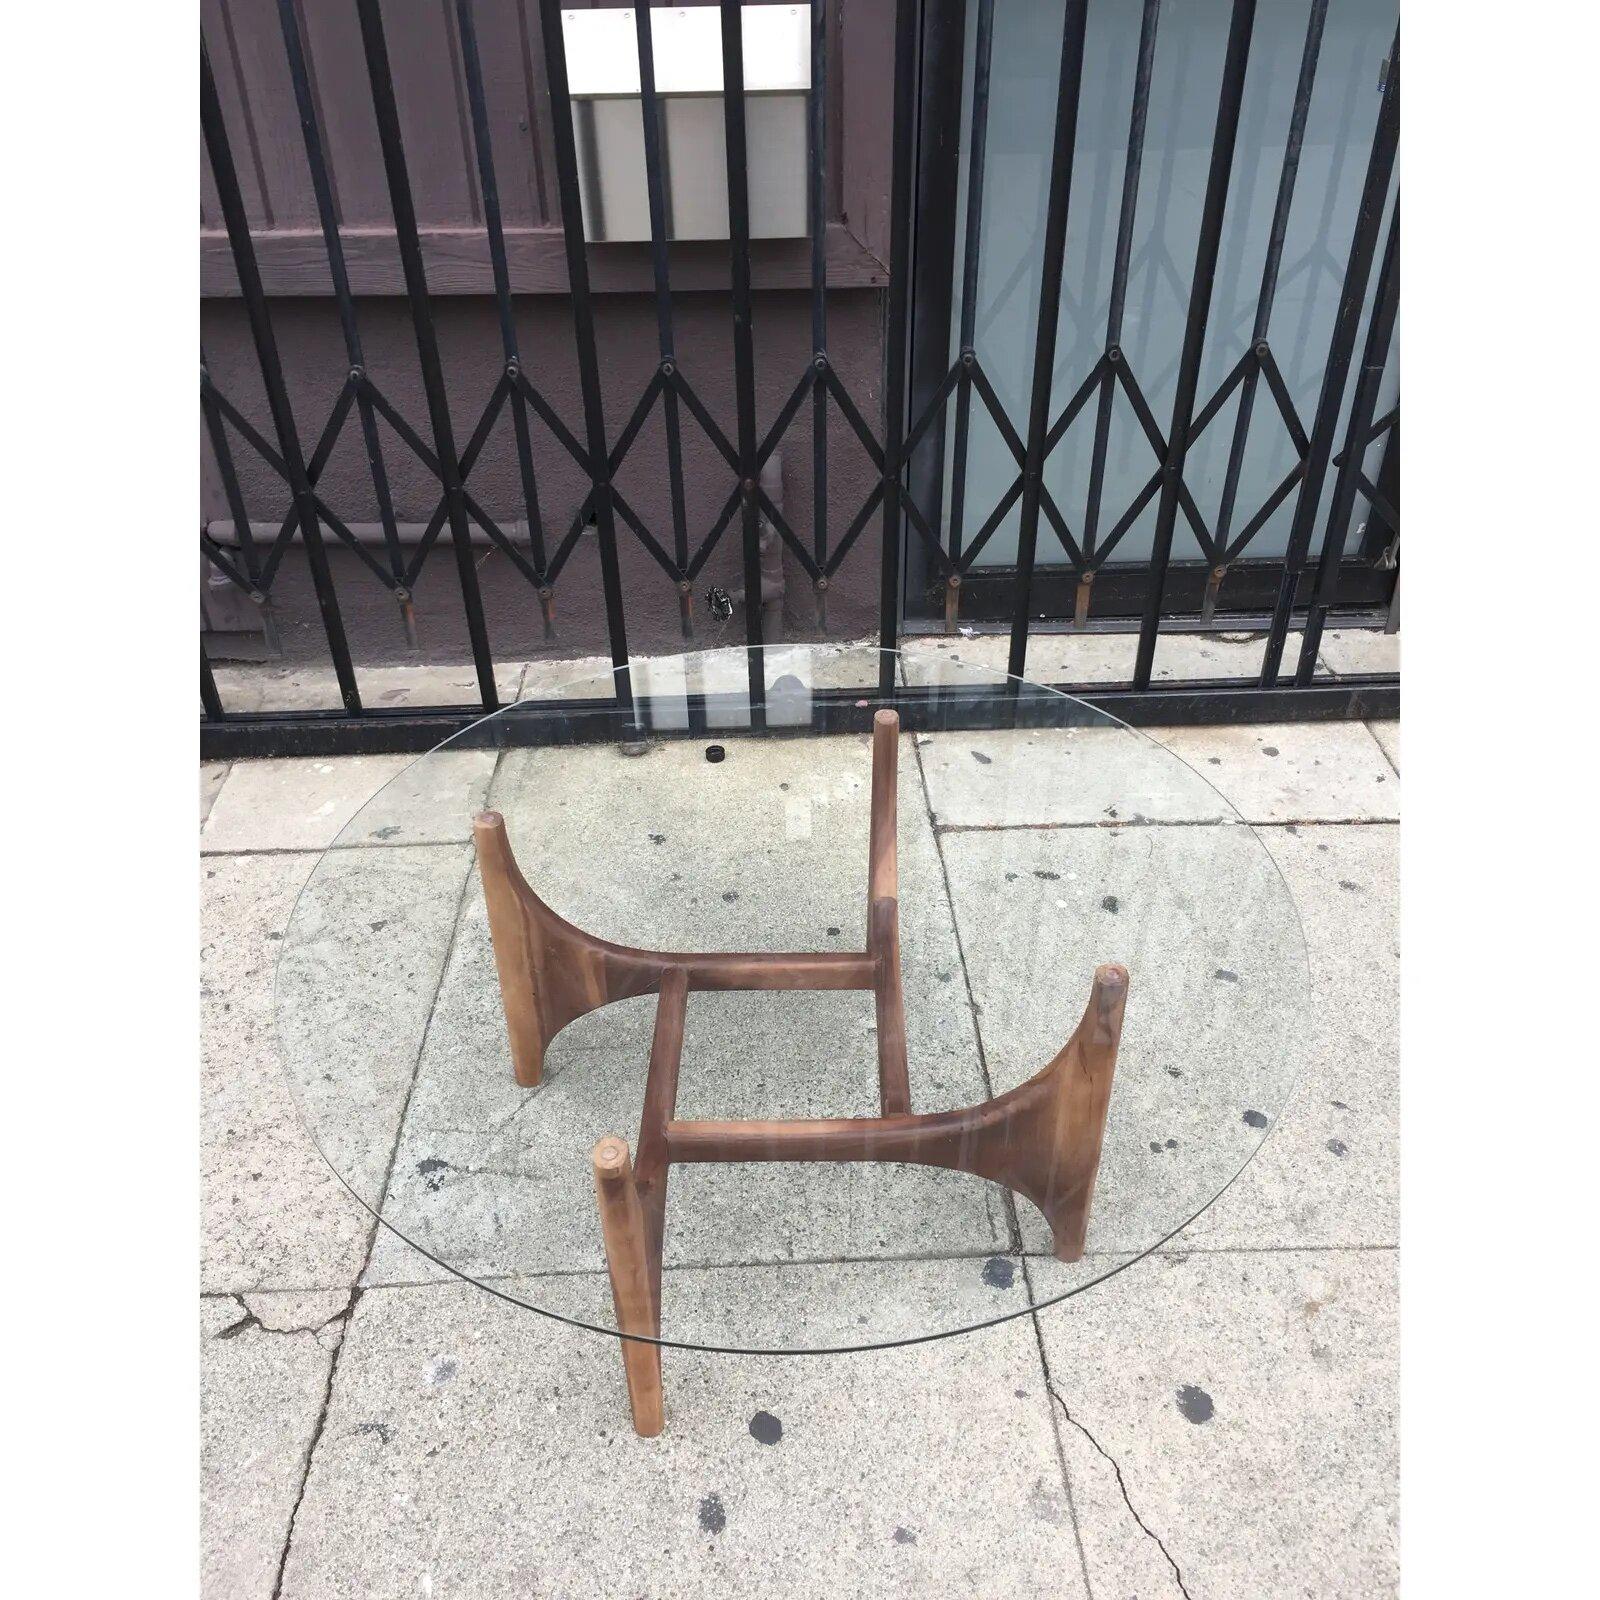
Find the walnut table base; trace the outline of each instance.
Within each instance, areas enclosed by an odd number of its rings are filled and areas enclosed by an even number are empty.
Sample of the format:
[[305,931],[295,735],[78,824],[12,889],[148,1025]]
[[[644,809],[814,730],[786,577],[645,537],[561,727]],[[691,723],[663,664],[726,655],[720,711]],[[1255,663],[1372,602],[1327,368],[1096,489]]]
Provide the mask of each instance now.
[[[1097,968],[1083,1020],[1056,1058],[1022,1085],[975,1106],[923,1115],[911,1112],[899,946],[897,868],[898,714],[880,710],[874,722],[866,950],[860,952],[663,954],[596,939],[560,917],[533,892],[518,869],[499,813],[483,812],[474,829],[516,1081],[527,1088],[539,1084],[545,1048],[565,1024],[607,1003],[649,993],[659,996],[636,1154],[616,1135],[601,1139],[592,1152],[598,1201],[635,1430],[649,1437],[661,1432],[660,1293],[667,1171],[674,1162],[831,1161],[906,1162],[965,1171],[1005,1185],[1037,1206],[1051,1226],[1056,1257],[1071,1262],[1082,1256],[1128,988],[1128,972],[1116,964]],[[871,990],[875,998],[881,1116],[779,1121],[683,1121],[673,1116],[688,994],[693,990]]]

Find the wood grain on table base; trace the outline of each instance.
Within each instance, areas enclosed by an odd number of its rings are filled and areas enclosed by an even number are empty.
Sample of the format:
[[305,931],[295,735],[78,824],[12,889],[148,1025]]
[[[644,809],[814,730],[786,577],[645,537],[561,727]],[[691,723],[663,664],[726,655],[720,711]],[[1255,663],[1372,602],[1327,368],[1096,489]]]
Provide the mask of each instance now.
[[[623,1333],[624,1364],[636,1432],[651,1437],[663,1427],[659,1346],[642,1341],[660,1337],[660,1288],[668,1170],[673,1162],[853,1161],[902,1162],[962,1171],[1002,1184],[1034,1203],[1050,1225],[1056,1257],[1069,1262],[1082,1258],[1130,980],[1124,967],[1110,963],[1096,969],[1086,1011],[1066,1045],[1042,1071],[1012,1090],[973,1106],[919,1115],[911,1111],[899,940],[896,850],[897,713],[880,710],[874,720],[866,950],[858,952],[756,953],[667,953],[637,949],[598,939],[560,917],[530,888],[516,864],[501,815],[484,811],[474,829],[516,1082],[531,1089],[540,1083],[545,1048],[566,1024],[607,1003],[650,993],[659,995],[635,1165],[622,1138],[607,1135],[594,1149],[596,1186],[619,1333]],[[875,1117],[763,1121],[679,1121],[674,1114],[688,993],[695,990],[872,990],[876,1009],[881,1114]]]

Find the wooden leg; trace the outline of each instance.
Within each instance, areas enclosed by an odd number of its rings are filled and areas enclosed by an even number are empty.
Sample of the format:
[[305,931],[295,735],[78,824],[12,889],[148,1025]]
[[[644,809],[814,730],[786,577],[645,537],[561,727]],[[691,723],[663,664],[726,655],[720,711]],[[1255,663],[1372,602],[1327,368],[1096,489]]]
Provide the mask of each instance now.
[[483,812],[473,820],[479,870],[484,888],[493,949],[516,1082],[526,1088],[540,1084],[545,1038],[539,1011],[538,994],[536,929],[526,915],[516,887],[518,873],[506,834],[503,818],[496,812]]
[[[609,1135],[594,1146],[593,1162],[601,1221],[619,1333],[654,1337],[659,1331],[647,1255],[645,1223],[625,1140]],[[624,1338],[621,1342],[634,1429],[642,1438],[659,1435],[664,1425],[659,1345]]]
[[666,1128],[674,1112],[686,1020],[687,980],[684,968],[672,968],[662,977],[638,1140],[634,1179],[644,1222],[649,1295],[659,1333],[661,1276],[668,1167],[666,1152]]
[[868,954],[873,961],[881,1113],[886,1116],[909,1113],[911,1108],[898,924],[897,825],[898,713],[881,709],[874,716],[868,887]]
[[1011,1156],[1024,1176],[1023,1191],[1037,1204],[1051,1225],[1055,1256],[1065,1262],[1077,1262],[1084,1253],[1091,1201],[1099,1165],[1128,990],[1128,973],[1122,966],[1111,964],[1096,969],[1091,997],[1079,1026],[1060,1055],[1042,1075],[1049,1088],[1037,1101],[1033,1118],[1023,1119],[1019,1149]]

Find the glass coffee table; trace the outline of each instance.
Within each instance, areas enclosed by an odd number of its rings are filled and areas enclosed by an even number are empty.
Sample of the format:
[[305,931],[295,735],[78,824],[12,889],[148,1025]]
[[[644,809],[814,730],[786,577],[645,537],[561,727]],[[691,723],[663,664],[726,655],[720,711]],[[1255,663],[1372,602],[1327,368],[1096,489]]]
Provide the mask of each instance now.
[[1081,1293],[1169,1240],[1230,1185],[1268,1134],[1299,1067],[1309,980],[1295,903],[1264,843],[1206,778],[1154,740],[1072,698],[1009,678],[984,653],[1004,641],[964,641],[891,659],[897,710],[879,701],[880,652],[866,647],[780,646],[635,661],[625,677],[593,672],[482,719],[404,769],[362,808],[316,865],[297,903],[278,964],[277,1015],[284,1066],[311,1138],[340,1179],[380,1221],[367,1281],[454,1275],[550,1319],[619,1339],[635,1429],[648,1436],[663,1427],[662,1348],[747,1353],[842,1353],[968,1333]]

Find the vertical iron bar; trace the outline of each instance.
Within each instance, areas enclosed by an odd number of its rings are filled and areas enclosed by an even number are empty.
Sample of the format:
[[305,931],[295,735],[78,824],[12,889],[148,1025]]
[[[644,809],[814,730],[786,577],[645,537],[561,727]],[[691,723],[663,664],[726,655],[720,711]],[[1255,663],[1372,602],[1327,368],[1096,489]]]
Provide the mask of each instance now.
[[361,701],[320,528],[315,499],[300,446],[246,214],[205,43],[201,43],[201,116],[203,132],[279,447],[294,500],[318,604],[344,706],[351,716],[361,715]]
[[905,426],[909,308],[911,213],[914,160],[918,7],[915,0],[897,0],[891,196],[890,263],[885,350],[885,429],[880,601],[879,693],[887,698],[894,694],[901,580],[901,505],[902,449]]
[[[512,413],[519,471],[528,519],[533,565],[543,580],[546,570],[546,550],[525,396],[519,383],[521,361],[515,325],[497,181],[494,167],[488,110],[471,0],[455,0],[475,150]],[[540,594],[546,637],[551,637],[549,584],[541,581]]]
[[720,8],[732,297],[734,321],[733,338],[738,419],[738,451],[741,504],[746,624],[747,668],[753,727],[764,725],[764,674],[760,569],[758,483],[750,261],[750,246],[741,8],[737,0],[723,0]]
[[959,605],[960,576],[947,559],[947,471],[952,424],[947,403],[968,373],[955,347],[962,244],[958,198],[966,162],[962,115],[968,96],[968,0],[947,0],[938,7],[923,5],[918,38],[915,176],[911,201],[914,239],[910,287],[905,415],[918,421],[906,434],[904,516],[928,537],[903,540],[902,607],[922,611],[925,600],[942,601],[946,633],[954,627]]
[[827,631],[828,469],[827,420],[827,392],[821,376],[827,348],[826,289],[826,0],[811,0],[811,86],[808,113],[808,219],[811,231],[811,325],[813,368],[812,401],[813,555],[824,576],[818,579],[815,592],[819,629]]
[[210,662],[202,642],[200,653],[201,681],[201,701],[206,718],[210,720],[220,720],[225,718],[226,714],[216,686]]
[[1108,309],[1106,338],[1107,362],[1100,384],[1082,540],[1085,571],[1080,587],[1083,614],[1078,625],[1086,621],[1087,595],[1083,586],[1092,579],[1116,382],[1114,363],[1122,358],[1120,346],[1133,239],[1161,0],[1144,0],[1130,117],[1128,140]]
[[971,370],[976,359],[975,344],[993,31],[993,0],[979,0],[975,36],[972,103],[969,141],[958,352],[961,368],[956,398],[949,517],[949,552],[953,568],[959,573],[961,564],[972,389]]
[[1025,670],[1032,580],[1036,550],[1045,439],[1048,427],[1068,214],[1085,41],[1087,0],[1066,0],[1042,260],[1028,427],[1024,459],[1017,562],[1017,581],[1007,671],[1012,678],[1021,678]]
[[1284,560],[1284,566],[1259,680],[1263,687],[1272,687],[1278,677],[1301,566],[1307,555],[1336,434],[1337,423],[1397,151],[1399,123],[1399,37],[1397,29],[1386,75],[1373,141],[1330,342],[1329,353]]
[[1245,369],[1214,534],[1218,565],[1207,588],[1207,617],[1214,612],[1217,588],[1225,571],[1226,552],[1260,372],[1259,360],[1267,339],[1301,153],[1327,9],[1327,0],[1312,1],[1263,269],[1251,341],[1259,357]]
[[445,493],[453,543],[482,706],[487,713],[498,708],[498,696],[466,512],[444,377],[432,317],[387,48],[378,0],[357,0],[357,9],[395,227],[441,479]]
[[1295,676],[1297,687],[1311,683],[1326,617],[1333,599],[1366,451],[1365,439],[1372,423],[1398,311],[1400,215],[1397,195],[1364,350],[1346,428],[1343,460],[1337,474],[1312,602],[1309,610]]
[[1221,80],[1208,178],[1197,242],[1188,313],[1175,388],[1175,397],[1155,526],[1148,587],[1133,676],[1136,691],[1149,688],[1183,472],[1200,371],[1242,103],[1256,6],[1254,0],[1234,0]]
[[[661,143],[661,116],[655,83],[651,7],[638,4],[635,13],[641,91],[641,106],[660,363],[663,375],[669,378],[676,367],[668,251],[668,229]],[[687,522],[677,389],[669,382],[662,389],[663,416],[668,464],[674,559],[677,568],[681,631],[685,638],[692,637],[691,589],[686,576],[689,559]]]
[[[240,565],[252,588],[251,598],[261,603],[266,599],[260,590],[261,566],[228,441],[224,421],[215,403],[211,400],[203,382],[201,394],[202,410],[240,549]],[[204,349],[201,350],[202,374],[206,371]]]
[[[223,417],[206,380],[201,385],[201,404],[215,460],[239,546],[241,568],[250,585],[249,598],[259,607],[265,643],[272,653],[281,653],[281,641],[269,587],[263,588],[263,569],[255,542],[233,460]],[[206,356],[202,347],[201,357],[203,381],[206,375]]]
[[279,0],[280,22],[331,279],[355,391],[355,400],[386,550],[409,643],[416,644],[414,613],[405,581],[405,562],[373,406],[361,379],[365,371],[365,361],[340,233],[330,173],[323,145],[294,0]]
[[615,526],[612,489],[577,170],[576,153],[559,0],[540,0],[541,33],[545,52],[559,199],[585,422],[585,447],[594,494],[593,507],[596,520],[603,588],[616,697],[619,703],[631,710],[633,703]]

